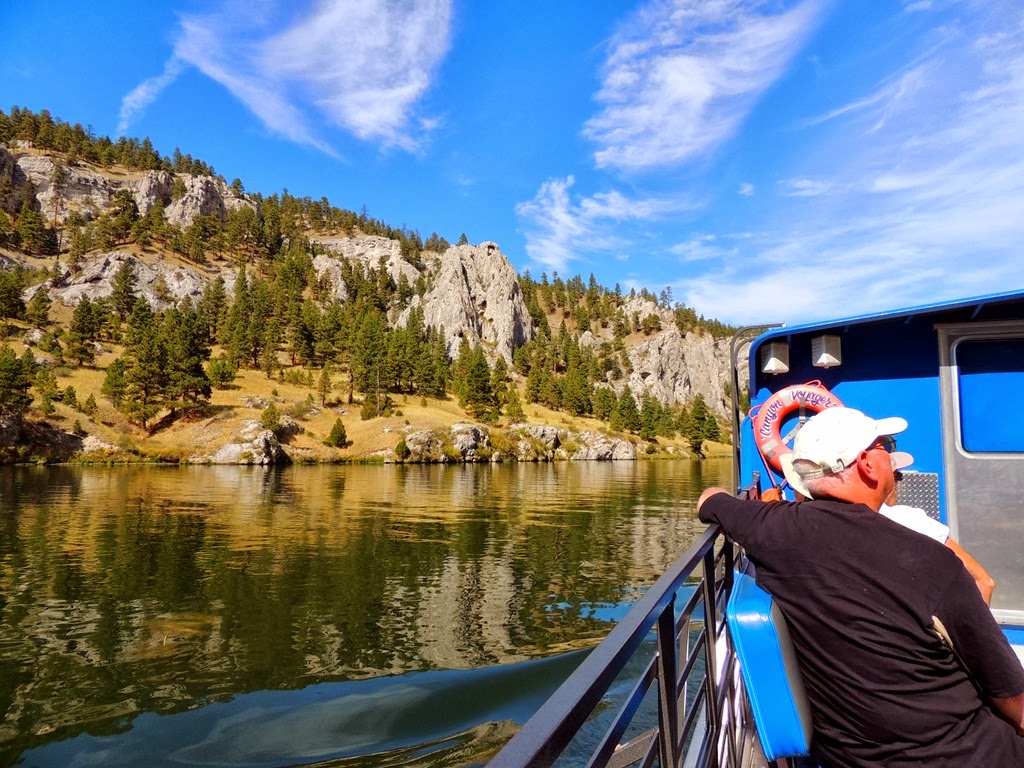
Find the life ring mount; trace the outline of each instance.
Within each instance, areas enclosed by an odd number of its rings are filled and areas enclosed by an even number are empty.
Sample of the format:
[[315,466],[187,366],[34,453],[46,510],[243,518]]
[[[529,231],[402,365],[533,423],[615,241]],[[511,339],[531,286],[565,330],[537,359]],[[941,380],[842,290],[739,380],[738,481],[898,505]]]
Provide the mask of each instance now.
[[755,442],[763,458],[777,470],[782,471],[781,457],[790,454],[792,450],[781,433],[782,424],[786,416],[795,411],[801,411],[801,424],[806,420],[803,411],[820,412],[830,407],[843,406],[842,402],[819,381],[815,380],[804,384],[787,387],[775,393],[760,406],[752,418],[752,423]]

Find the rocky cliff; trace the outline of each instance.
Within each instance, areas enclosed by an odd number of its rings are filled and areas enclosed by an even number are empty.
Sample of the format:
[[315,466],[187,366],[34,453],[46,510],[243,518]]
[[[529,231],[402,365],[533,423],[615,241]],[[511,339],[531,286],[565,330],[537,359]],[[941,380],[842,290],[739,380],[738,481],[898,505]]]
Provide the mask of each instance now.
[[[342,263],[385,269],[395,283],[421,286],[404,307],[392,311],[391,323],[404,326],[413,307],[422,307],[426,326],[444,329],[453,358],[463,337],[483,349],[493,361],[499,356],[511,363],[514,350],[536,335],[513,265],[494,242],[450,247],[443,253],[424,251],[414,260],[403,258],[399,241],[360,233],[349,235],[311,235],[311,241],[326,251],[313,258],[313,269],[339,302],[349,299]],[[0,178],[9,180],[15,192],[29,179],[34,185],[39,208],[63,222],[74,210],[91,219],[106,210],[119,189],[130,189],[141,214],[162,203],[166,220],[175,227],[185,228],[200,215],[214,215],[224,222],[228,211],[245,206],[255,208],[253,202],[217,178],[83,165],[69,166],[60,205],[55,207],[54,158],[26,147],[0,148]],[[680,333],[671,312],[644,298],[631,296],[622,301],[621,312],[640,321],[656,314],[655,330],[631,337],[626,348],[628,367],[625,377],[610,383],[618,393],[627,385],[638,395],[647,392],[667,405],[688,404],[700,393],[714,412],[723,418],[729,414],[728,384],[729,380],[728,340],[717,340],[705,332]],[[85,296],[96,299],[111,295],[115,271],[126,261],[136,262],[137,291],[159,310],[186,296],[198,299],[206,285],[220,275],[231,292],[237,275],[237,266],[224,258],[202,265],[132,249],[87,254],[74,272],[65,266],[45,284],[28,289],[25,299],[41,288],[48,291],[52,299],[72,308]],[[597,345],[612,338],[612,331],[606,328],[582,334],[581,343]]]
[[[56,213],[56,221],[63,224],[74,211],[90,220],[108,206],[116,193],[122,189],[130,190],[141,214],[145,215],[157,202],[165,205],[165,217],[169,223],[181,228],[191,225],[199,215],[215,215],[224,223],[228,211],[242,207],[255,208],[253,203],[218,179],[206,176],[174,175],[165,171],[134,171],[93,168],[85,164],[64,165],[66,176]],[[40,209],[53,215],[58,191],[54,183],[56,161],[51,156],[24,150],[12,152],[0,145],[0,178],[11,178],[13,188],[19,188],[27,178],[33,184]],[[175,178],[182,182],[175,196]]]

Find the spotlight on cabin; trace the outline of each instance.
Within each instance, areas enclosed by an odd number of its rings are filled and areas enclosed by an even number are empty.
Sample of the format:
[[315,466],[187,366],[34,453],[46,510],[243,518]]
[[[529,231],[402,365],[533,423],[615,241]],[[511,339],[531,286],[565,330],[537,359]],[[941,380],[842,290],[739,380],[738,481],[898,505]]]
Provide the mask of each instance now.
[[760,351],[761,359],[761,369],[763,373],[776,374],[786,373],[790,370],[789,365],[789,347],[788,343],[779,341],[772,341],[761,347]]
[[812,365],[816,367],[828,368],[841,365],[841,340],[839,336],[833,335],[823,335],[811,339]]

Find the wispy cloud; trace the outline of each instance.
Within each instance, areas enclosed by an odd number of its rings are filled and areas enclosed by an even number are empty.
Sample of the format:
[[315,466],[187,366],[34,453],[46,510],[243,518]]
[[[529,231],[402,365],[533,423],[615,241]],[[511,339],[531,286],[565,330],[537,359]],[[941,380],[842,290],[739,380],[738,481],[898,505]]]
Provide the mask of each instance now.
[[724,263],[695,275],[681,295],[700,311],[733,321],[781,320],[792,321],[859,313],[1024,287],[1024,264],[1018,255],[1024,232],[1024,11],[1015,2],[966,3],[962,7],[956,35],[938,16],[932,39],[925,39],[922,51],[908,51],[906,62],[863,97],[828,114],[827,132],[807,135],[806,142],[814,141],[814,175],[779,183],[779,192],[803,196],[799,208],[779,197],[779,204],[765,214],[763,227]]
[[718,264],[724,264],[726,260],[737,253],[735,246],[724,246],[717,235],[705,234],[696,236],[671,248],[671,252],[684,262],[714,262]]
[[805,0],[781,11],[779,2],[763,0],[656,0],[642,8],[623,31],[613,39],[602,86],[596,97],[604,106],[601,112],[587,122],[583,133],[599,146],[594,156],[598,166],[634,170],[645,170],[685,162],[715,149],[733,135],[760,95],[784,73],[790,61],[818,22],[824,3],[819,0]]
[[124,98],[121,111],[121,131],[126,129],[187,64],[219,83],[241,101],[275,135],[334,154],[319,128],[323,122],[339,127],[363,140],[377,142],[384,146],[415,150],[437,123],[431,117],[416,115],[415,108],[430,86],[434,72],[450,48],[451,0],[338,0],[303,4],[297,7],[279,0],[227,1],[211,12],[182,16],[172,55],[162,75],[143,82]]
[[119,115],[118,132],[124,134],[132,122],[170,85],[176,80],[183,68],[181,60],[173,57],[166,62],[163,72],[159,75],[145,80],[129,92],[122,101]]
[[652,198],[634,199],[615,191],[574,198],[571,193],[576,178],[570,176],[563,179],[550,179],[541,186],[533,200],[518,204],[516,208],[527,243],[526,251],[531,262],[563,272],[584,254],[609,256],[621,259],[631,243],[635,242],[636,234],[629,225],[656,220],[664,216],[694,207],[692,202]]
[[814,197],[828,193],[833,188],[833,183],[826,180],[819,180],[802,178],[796,179],[783,180],[778,183],[781,193],[787,196],[794,197]]

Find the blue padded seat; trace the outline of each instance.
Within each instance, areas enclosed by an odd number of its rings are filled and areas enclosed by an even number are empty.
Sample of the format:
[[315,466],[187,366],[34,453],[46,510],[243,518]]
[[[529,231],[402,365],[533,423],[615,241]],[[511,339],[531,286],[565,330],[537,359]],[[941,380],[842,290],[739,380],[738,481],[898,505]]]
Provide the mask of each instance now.
[[813,725],[803,683],[785,620],[770,594],[759,587],[752,576],[745,573],[736,573],[733,590],[726,607],[726,618],[759,737],[766,758],[773,761],[785,757],[795,757],[809,754]]

